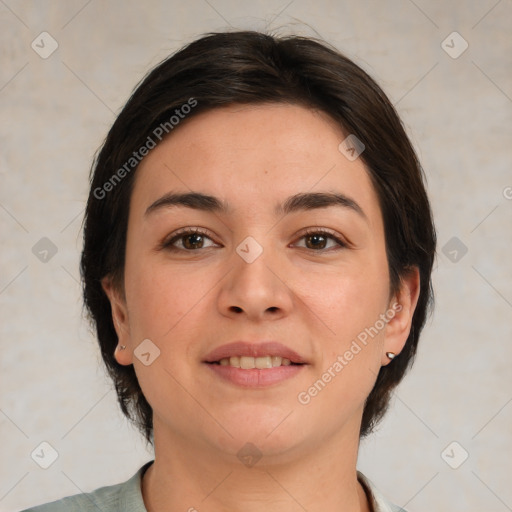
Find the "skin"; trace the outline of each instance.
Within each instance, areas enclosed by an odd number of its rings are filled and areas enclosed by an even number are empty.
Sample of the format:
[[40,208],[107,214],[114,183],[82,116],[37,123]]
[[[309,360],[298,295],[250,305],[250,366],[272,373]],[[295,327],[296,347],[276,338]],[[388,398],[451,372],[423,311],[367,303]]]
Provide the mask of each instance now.
[[[383,224],[376,194],[362,160],[349,161],[337,148],[346,136],[328,115],[299,106],[269,104],[254,106],[231,105],[188,118],[144,159],[138,169],[130,204],[123,294],[106,278],[102,283],[110,300],[119,341],[127,349],[115,351],[121,365],[134,365],[143,392],[154,412],[155,461],[143,478],[142,492],[149,512],[169,510],[252,511],[370,511],[369,504],[355,473],[363,404],[372,388],[380,367],[390,363],[386,351],[399,354],[407,339],[420,290],[417,270],[405,278],[397,294],[390,293]],[[246,389],[222,380],[202,362],[209,351],[234,340],[276,340],[300,353],[308,362],[295,377],[265,389]],[[308,389],[350,346],[354,338],[398,302],[402,307],[388,323],[306,406],[298,402],[297,394]],[[341,192],[358,203],[367,218],[350,209],[336,206],[276,215],[273,207],[295,193]],[[230,205],[228,213],[209,212],[180,206],[160,208],[145,216],[147,207],[168,192],[195,192],[216,196]],[[176,250],[161,248],[161,242],[183,227],[200,227],[208,232],[197,249],[182,249],[191,237],[175,241]],[[328,238],[326,247],[303,235],[304,228],[328,228],[349,243],[345,248]],[[263,253],[251,264],[240,257],[235,248],[249,235],[263,247]],[[159,348],[161,355],[146,367],[133,353],[145,338]],[[253,467],[246,467],[235,454],[248,442],[253,443],[263,456]]]

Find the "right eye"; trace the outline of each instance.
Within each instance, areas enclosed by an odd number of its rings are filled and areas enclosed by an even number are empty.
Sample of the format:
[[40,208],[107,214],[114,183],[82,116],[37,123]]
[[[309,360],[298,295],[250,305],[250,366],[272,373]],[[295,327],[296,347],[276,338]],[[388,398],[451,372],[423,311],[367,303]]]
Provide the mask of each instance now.
[[[206,248],[212,247],[217,245],[205,232],[199,228],[189,229],[190,228],[185,228],[174,234],[162,244],[162,248],[171,251],[186,251],[191,252]],[[204,245],[208,239],[211,243],[210,245]]]

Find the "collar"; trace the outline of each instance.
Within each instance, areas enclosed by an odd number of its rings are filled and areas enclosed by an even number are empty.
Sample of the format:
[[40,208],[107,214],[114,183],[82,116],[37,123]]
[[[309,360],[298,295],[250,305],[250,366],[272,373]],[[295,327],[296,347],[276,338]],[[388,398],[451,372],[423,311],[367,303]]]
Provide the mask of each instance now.
[[406,510],[392,503],[384,497],[384,496],[368,478],[364,474],[357,470],[357,477],[366,493],[370,506],[371,512],[407,512]]

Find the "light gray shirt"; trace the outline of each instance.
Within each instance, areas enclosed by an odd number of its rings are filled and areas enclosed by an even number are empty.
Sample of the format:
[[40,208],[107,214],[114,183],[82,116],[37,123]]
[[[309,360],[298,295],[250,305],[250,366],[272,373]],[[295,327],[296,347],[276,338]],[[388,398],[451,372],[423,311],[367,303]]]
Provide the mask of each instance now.
[[[80,494],[28,509],[22,512],[147,512],[143,500],[141,486],[142,477],[145,471],[154,461],[144,464],[134,476],[124,483],[100,488],[90,493]],[[357,471],[358,479],[365,490],[373,512],[407,512],[406,510],[389,502],[363,474]]]

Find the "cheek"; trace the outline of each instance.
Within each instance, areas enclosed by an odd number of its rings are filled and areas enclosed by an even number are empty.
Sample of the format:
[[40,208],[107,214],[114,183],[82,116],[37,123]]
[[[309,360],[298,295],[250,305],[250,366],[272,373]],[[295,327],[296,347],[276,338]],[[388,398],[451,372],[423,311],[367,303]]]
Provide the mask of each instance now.
[[305,303],[321,321],[318,333],[322,333],[318,356],[318,364],[314,370],[315,378],[311,380],[312,394],[319,394],[312,408],[330,407],[335,403],[344,403],[350,411],[361,406],[373,386],[381,365],[381,355],[386,323],[382,320],[381,315],[385,314],[388,303],[389,287],[389,277],[385,252],[372,253],[380,257],[366,258],[354,265],[348,265],[334,275],[311,278],[305,281],[304,288],[306,297]]
[[187,359],[190,346],[187,341],[195,339],[201,334],[197,332],[201,324],[197,317],[205,314],[201,299],[208,287],[204,281],[200,282],[188,273],[161,263],[140,260],[135,263],[135,257],[131,263],[127,261],[126,290],[130,320],[130,331],[135,346],[144,339],[150,339],[159,349],[159,356],[148,367],[134,358],[134,366],[140,385],[146,398],[155,411],[163,410],[171,404],[178,404],[184,415],[197,415],[197,411],[187,401],[179,382],[192,382],[194,367],[182,363]]
[[377,265],[373,270],[342,278],[337,283],[332,279],[323,281],[323,291],[310,287],[306,306],[317,313],[325,327],[319,332],[326,333],[317,337],[322,340],[318,345],[319,351],[314,371],[306,387],[301,389],[302,395],[297,397],[300,404],[308,403],[310,416],[323,417],[337,410],[337,421],[344,422],[356,410],[362,407],[373,387],[380,368],[381,354],[386,325],[380,317],[386,312],[388,292],[387,272],[378,272]]
[[149,338],[157,344],[166,358],[181,352],[183,357],[194,351],[194,345],[185,341],[204,338],[204,325],[212,315],[212,299],[220,286],[219,277],[223,274],[217,269],[211,268],[202,270],[164,262],[136,260],[133,258],[133,265],[127,264],[126,292],[130,319],[130,328],[132,336],[135,340]]
[[126,293],[130,318],[130,327],[133,335],[159,339],[182,318],[190,307],[189,303],[194,300],[194,287],[187,284],[183,276],[171,271],[164,265],[159,265],[152,262],[144,262],[136,263],[134,258],[131,262],[127,261],[125,278],[126,286]]
[[380,315],[385,312],[389,290],[389,283],[387,267],[377,262],[343,269],[335,273],[311,275],[306,279],[302,277],[300,287],[303,301],[323,325],[325,333],[339,344],[352,339],[362,330],[373,325]]

